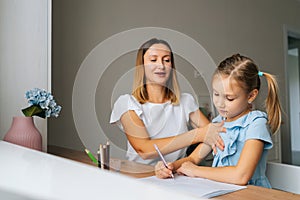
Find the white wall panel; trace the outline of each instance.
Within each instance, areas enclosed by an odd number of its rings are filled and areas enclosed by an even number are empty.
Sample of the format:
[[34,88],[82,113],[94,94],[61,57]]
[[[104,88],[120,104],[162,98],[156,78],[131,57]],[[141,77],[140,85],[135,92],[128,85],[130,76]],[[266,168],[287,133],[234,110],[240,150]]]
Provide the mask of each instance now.
[[[23,115],[21,109],[28,106],[24,95],[26,91],[34,87],[43,88],[47,90],[51,90],[50,83],[50,62],[49,51],[50,53],[49,36],[50,32],[49,27],[49,20],[51,16],[50,10],[51,6],[51,0],[1,0],[0,3],[0,89],[0,139],[2,139],[9,128],[11,124],[13,116],[18,116]],[[47,139],[47,120],[34,118],[37,126],[42,134],[43,140],[43,148],[46,149]]]

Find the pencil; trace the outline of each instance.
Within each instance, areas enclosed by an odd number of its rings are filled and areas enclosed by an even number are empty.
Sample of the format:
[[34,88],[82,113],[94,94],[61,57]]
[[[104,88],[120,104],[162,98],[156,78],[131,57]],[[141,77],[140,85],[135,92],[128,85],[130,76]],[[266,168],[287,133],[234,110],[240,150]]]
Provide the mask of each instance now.
[[99,148],[100,150],[100,155],[101,165],[101,169],[106,169],[106,157],[105,159],[106,155],[106,152],[105,154],[106,149],[106,145],[100,144]]
[[98,161],[88,149],[85,149],[86,154],[88,155],[93,162],[93,163],[98,164]]
[[98,167],[101,168],[101,162],[100,151],[100,147],[98,151],[97,150],[98,163]]
[[108,140],[106,144],[106,149],[105,154],[106,152],[106,161],[105,166],[106,164],[106,169],[110,169],[110,144]]
[[[157,145],[155,143],[154,145],[155,149],[160,157],[164,165],[167,169],[169,169],[167,163],[159,149]],[[174,180],[174,176],[173,173],[171,173],[171,176]]]

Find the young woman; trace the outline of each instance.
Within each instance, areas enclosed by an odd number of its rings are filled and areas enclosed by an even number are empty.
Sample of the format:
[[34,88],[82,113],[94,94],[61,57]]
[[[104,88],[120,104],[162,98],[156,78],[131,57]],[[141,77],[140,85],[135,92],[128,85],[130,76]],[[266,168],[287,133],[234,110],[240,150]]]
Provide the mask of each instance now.
[[[260,72],[254,62],[249,58],[238,54],[230,57],[221,62],[214,74],[212,82],[213,94],[213,102],[220,115],[212,121],[219,122],[222,118],[226,118],[224,125],[226,129],[226,134],[220,133],[225,145],[224,151],[218,151],[214,156],[212,167],[196,166],[211,150],[209,145],[201,144],[194,150],[190,156],[169,164],[167,170],[160,161],[156,166],[156,176],[160,178],[165,178],[170,177],[172,170],[177,170],[178,173],[193,177],[200,177],[210,179],[217,181],[243,185],[248,184],[271,188],[270,184],[265,174],[267,159],[267,150],[273,147],[270,133],[274,133],[280,128],[281,120],[281,108],[278,95],[278,88],[276,80],[271,74],[264,72]],[[268,94],[266,100],[266,113],[258,110],[253,110],[251,105],[259,93],[261,76],[267,79],[268,87]]]
[[[159,159],[158,155],[154,148],[154,143],[158,146],[168,161],[176,160],[185,156],[186,146],[200,142],[204,142],[211,146],[216,146],[223,150],[223,141],[220,139],[219,132],[223,132],[222,123],[214,124],[210,124],[206,117],[201,113],[197,104],[192,95],[185,93],[181,94],[177,80],[174,58],[170,45],[165,41],[154,38],[144,43],[139,49],[137,54],[135,75],[132,94],[121,95],[115,102],[111,116],[110,123],[116,123],[126,135],[128,140],[128,147],[126,156],[130,160],[142,163],[154,165]],[[188,123],[189,123],[195,128],[188,132]]]

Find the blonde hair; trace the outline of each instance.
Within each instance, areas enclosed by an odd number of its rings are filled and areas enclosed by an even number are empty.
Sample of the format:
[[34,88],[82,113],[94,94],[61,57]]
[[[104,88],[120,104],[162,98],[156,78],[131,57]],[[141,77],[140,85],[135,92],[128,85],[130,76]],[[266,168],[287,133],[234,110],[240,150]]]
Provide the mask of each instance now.
[[248,93],[255,89],[259,90],[261,85],[260,76],[264,76],[266,78],[268,87],[268,94],[265,101],[265,108],[268,115],[268,123],[270,127],[272,133],[276,133],[279,129],[281,124],[282,119],[281,117],[282,111],[279,99],[279,90],[277,82],[274,76],[268,73],[259,71],[257,65],[250,58],[236,54],[227,58],[219,64],[218,68],[216,69],[215,74],[221,74],[225,75],[230,76],[235,80],[240,83],[242,88]]
[[151,46],[155,44],[163,44],[167,46],[170,50],[172,67],[171,73],[167,82],[165,86],[165,97],[170,100],[172,104],[176,105],[179,104],[180,100],[180,90],[177,78],[176,70],[175,66],[173,53],[170,46],[166,41],[157,39],[156,38],[152,38],[143,44],[139,49],[137,55],[136,62],[136,66],[134,80],[133,84],[132,95],[142,104],[146,103],[147,102],[149,98],[148,93],[146,87],[146,82],[144,64],[144,55]]

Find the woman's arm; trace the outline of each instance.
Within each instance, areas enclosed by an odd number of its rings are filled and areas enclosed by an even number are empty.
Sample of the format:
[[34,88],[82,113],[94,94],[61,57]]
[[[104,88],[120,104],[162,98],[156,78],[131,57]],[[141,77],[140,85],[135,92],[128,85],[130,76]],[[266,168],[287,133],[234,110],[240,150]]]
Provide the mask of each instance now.
[[[204,140],[200,142],[203,142],[211,146],[212,146],[214,152],[216,153],[218,148],[221,150],[225,149],[224,148],[224,143],[222,139],[219,135],[219,132],[215,132],[209,131],[211,125],[213,130],[213,128],[214,124],[209,124],[209,122],[208,120],[200,110],[196,110],[196,111],[191,113],[190,116],[190,123],[194,128],[201,127],[205,127],[206,125],[208,135],[206,133]],[[224,121],[219,125],[223,126]],[[225,130],[227,129],[223,128],[223,132],[227,131]]]
[[197,166],[190,162],[183,163],[177,171],[179,173],[185,174],[185,175],[193,177],[198,177],[205,178],[217,181],[229,183],[242,185],[246,185],[251,178],[261,157],[263,151],[264,145],[264,141],[251,139],[246,141],[240,156],[240,158],[236,166],[218,167],[209,167]]
[[189,118],[190,116],[190,123],[193,128],[203,127],[208,124],[209,124],[209,121],[202,112],[199,109],[195,111],[191,113],[190,112]]
[[[197,128],[187,132],[175,136],[158,139],[151,139],[148,133],[142,120],[138,117],[134,111],[128,111],[121,116],[121,122],[123,126],[128,140],[132,146],[140,156],[144,159],[149,159],[154,158],[158,156],[157,152],[155,150],[153,145],[156,144],[162,152],[163,154],[167,154],[196,143],[205,141],[206,133],[208,130],[216,135],[218,135],[220,131],[224,131],[220,125],[215,125],[213,126],[209,125],[201,128]],[[201,122],[202,117],[199,116],[198,120],[199,126],[208,122],[209,121]]]

